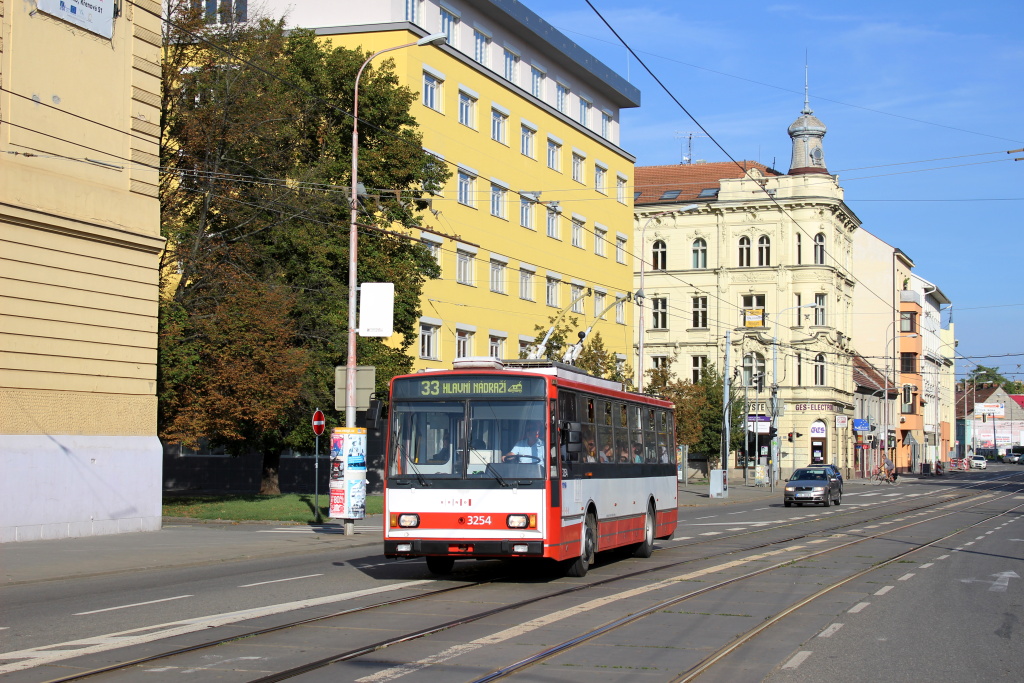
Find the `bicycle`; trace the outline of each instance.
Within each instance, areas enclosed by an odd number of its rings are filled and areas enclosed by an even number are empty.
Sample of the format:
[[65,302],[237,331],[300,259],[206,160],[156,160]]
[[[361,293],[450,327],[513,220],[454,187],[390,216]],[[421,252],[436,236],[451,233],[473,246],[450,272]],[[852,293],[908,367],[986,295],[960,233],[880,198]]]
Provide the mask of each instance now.
[[879,485],[885,483],[892,485],[898,485],[898,476],[894,473],[889,473],[877,467],[872,474],[871,479],[875,485]]

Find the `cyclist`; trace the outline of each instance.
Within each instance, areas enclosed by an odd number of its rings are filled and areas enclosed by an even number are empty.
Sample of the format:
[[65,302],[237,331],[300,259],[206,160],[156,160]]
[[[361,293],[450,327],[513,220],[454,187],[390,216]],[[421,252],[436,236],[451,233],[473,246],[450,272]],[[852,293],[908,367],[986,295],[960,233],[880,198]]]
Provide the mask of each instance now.
[[886,458],[883,463],[883,471],[888,481],[892,483],[895,483],[897,475],[894,464],[889,458]]

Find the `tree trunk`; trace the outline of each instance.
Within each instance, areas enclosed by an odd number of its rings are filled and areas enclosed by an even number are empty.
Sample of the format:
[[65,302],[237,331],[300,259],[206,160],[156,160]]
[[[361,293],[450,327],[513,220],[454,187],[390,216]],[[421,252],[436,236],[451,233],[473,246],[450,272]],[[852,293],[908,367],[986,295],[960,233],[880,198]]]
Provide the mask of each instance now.
[[264,453],[263,458],[262,476],[260,492],[261,495],[280,495],[279,475],[280,453]]

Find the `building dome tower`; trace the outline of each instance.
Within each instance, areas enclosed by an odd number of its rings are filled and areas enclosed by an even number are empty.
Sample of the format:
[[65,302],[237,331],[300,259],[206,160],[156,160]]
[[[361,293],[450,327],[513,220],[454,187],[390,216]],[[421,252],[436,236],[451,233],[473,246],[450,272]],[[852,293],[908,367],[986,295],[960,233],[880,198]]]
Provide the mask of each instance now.
[[815,174],[828,174],[825,162],[822,141],[827,129],[820,119],[814,116],[809,104],[807,79],[805,66],[805,102],[800,117],[789,126],[788,132],[792,140],[792,157],[789,175]]

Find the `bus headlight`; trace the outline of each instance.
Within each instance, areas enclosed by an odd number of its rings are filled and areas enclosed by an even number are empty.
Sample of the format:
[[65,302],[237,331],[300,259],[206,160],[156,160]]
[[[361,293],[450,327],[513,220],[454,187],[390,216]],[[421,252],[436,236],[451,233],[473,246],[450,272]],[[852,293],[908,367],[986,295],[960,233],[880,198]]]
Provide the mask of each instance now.
[[507,518],[507,527],[513,529],[519,529],[536,528],[537,524],[537,514],[510,514]]
[[402,514],[392,513],[390,516],[390,527],[410,528],[414,528],[418,527],[420,522],[419,515],[408,513]]

